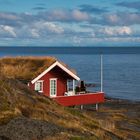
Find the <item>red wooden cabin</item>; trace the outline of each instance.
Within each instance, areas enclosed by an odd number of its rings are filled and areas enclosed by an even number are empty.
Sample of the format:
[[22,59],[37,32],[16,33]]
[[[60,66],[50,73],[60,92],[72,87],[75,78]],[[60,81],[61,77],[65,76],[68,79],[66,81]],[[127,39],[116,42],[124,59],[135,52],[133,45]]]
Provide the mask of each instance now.
[[34,79],[29,83],[29,87],[32,89],[37,91],[49,97],[54,99],[55,101],[64,106],[85,105],[83,104],[95,104],[99,103],[104,102],[104,94],[103,92],[89,93],[83,93],[85,94],[78,92],[78,94],[75,90],[75,87],[80,80],[80,79],[73,71],[69,69],[58,61],[56,61],[49,67]]

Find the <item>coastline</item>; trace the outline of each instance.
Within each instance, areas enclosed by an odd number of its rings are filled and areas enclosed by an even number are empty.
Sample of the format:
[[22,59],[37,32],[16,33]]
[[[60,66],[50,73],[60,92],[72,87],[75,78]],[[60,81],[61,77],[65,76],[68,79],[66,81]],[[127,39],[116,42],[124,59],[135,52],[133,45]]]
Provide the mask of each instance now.
[[107,98],[106,96],[105,101],[103,104],[99,104],[99,109],[96,113],[94,106],[95,108],[95,105],[89,106],[85,106],[85,110],[87,109],[86,113],[96,120],[100,125],[103,128],[109,132],[111,132],[115,135],[121,137],[117,139],[128,139],[128,137],[132,140],[138,140],[140,137],[140,101],[135,101],[124,99],[108,97]]
[[138,100],[133,100],[120,98],[117,97],[105,96],[105,101],[110,102],[119,102],[130,103],[130,104],[133,103],[131,104],[136,103],[140,104],[140,101]]

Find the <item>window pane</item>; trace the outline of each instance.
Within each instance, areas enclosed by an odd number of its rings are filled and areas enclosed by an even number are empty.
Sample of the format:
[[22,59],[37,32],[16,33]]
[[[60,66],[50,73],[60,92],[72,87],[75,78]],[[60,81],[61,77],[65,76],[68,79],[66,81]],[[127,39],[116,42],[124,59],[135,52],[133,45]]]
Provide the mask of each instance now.
[[36,82],[35,85],[35,90],[38,91],[42,91],[42,82]]

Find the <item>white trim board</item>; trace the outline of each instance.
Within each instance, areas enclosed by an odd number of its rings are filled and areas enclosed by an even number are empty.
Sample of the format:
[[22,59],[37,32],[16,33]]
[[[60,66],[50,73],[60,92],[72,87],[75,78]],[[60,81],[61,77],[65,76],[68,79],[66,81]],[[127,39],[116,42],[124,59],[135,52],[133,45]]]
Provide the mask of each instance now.
[[61,69],[74,78],[74,79],[79,81],[80,79],[78,76],[73,73],[68,69],[61,64],[61,63],[57,61],[54,63],[48,68],[34,79],[30,82],[33,84],[42,77],[56,66],[60,67]]

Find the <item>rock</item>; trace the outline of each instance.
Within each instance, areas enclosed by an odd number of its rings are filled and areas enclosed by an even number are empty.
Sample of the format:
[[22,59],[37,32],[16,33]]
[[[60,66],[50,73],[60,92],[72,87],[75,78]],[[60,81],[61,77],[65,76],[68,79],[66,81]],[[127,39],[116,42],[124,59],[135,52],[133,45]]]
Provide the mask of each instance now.
[[43,138],[48,136],[52,136],[60,132],[62,132],[62,128],[52,123],[44,121],[38,120],[29,119],[24,117],[19,117],[10,121],[7,125],[1,126],[0,127],[0,140],[34,140],[43,139]]
[[0,136],[0,140],[12,140],[4,136]]

